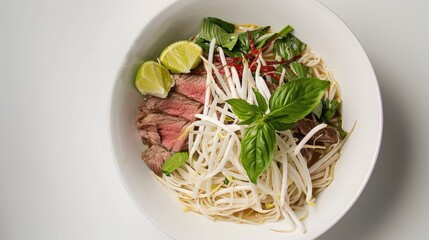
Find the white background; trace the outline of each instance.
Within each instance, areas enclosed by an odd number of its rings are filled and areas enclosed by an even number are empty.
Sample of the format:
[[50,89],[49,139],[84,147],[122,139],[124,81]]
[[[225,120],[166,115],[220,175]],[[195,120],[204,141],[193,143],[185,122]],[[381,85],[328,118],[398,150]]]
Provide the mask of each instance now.
[[[134,204],[121,183],[110,154],[107,125],[111,87],[124,56],[146,22],[173,0],[88,1],[44,0],[0,0],[0,239],[170,239],[149,222]],[[321,0],[344,20],[361,41],[371,60],[379,80],[384,106],[384,134],[379,159],[369,183],[356,203],[341,221],[319,239],[426,239],[429,219],[427,203],[429,195],[428,126],[429,54],[429,2],[422,0],[397,1],[381,0]]]

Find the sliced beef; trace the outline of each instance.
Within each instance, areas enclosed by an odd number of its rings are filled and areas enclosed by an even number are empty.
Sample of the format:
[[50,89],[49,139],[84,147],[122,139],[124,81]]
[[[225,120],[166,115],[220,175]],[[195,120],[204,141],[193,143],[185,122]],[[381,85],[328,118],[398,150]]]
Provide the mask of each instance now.
[[[188,136],[184,132],[191,123],[185,119],[181,117],[170,116],[163,113],[149,113],[146,115],[137,122],[137,127],[140,131],[140,133],[143,142],[150,144],[156,144],[157,142],[150,138],[158,133],[160,139],[160,143],[169,150],[177,152],[178,151],[182,151],[187,149],[187,142]],[[154,130],[154,124],[156,127],[156,133]]]
[[150,96],[147,97],[144,102],[142,102],[139,108],[142,112],[146,113],[153,112],[162,112],[166,113],[170,115],[183,117],[190,121],[194,121],[195,119],[194,114],[202,112],[203,106],[200,102],[195,101],[180,94],[175,92],[170,92],[166,98],[161,98]]
[[206,83],[206,77],[203,75],[182,74],[180,75],[174,75],[175,82],[175,86],[174,91],[192,99],[201,103],[204,104],[205,97]]
[[171,154],[166,148],[160,145],[156,144],[154,145],[153,145],[142,153],[141,157],[146,163],[153,171],[155,173],[160,176],[162,173],[162,166],[165,160],[169,158]]
[[144,143],[150,146],[156,144],[161,144],[161,138],[158,132],[158,129],[156,124],[154,123],[143,123],[138,126],[141,138]]
[[[310,140],[314,141],[316,139],[317,142],[330,143],[334,143],[338,142],[339,138],[339,134],[337,130],[334,128],[329,126],[319,131],[315,134],[314,134]],[[295,133],[297,133],[303,135],[307,135],[314,127],[318,125],[318,122],[314,120],[305,118],[297,122],[295,126]]]
[[143,152],[141,157],[156,174],[161,175],[163,162],[170,157],[173,152],[184,151],[188,149],[188,135],[186,130],[195,119],[194,114],[202,112],[205,97],[206,83],[206,77],[201,75],[184,74],[180,75],[174,75],[175,83],[175,87],[165,99],[149,96],[145,100],[139,107],[140,111],[138,115],[136,124],[142,140],[149,148]]

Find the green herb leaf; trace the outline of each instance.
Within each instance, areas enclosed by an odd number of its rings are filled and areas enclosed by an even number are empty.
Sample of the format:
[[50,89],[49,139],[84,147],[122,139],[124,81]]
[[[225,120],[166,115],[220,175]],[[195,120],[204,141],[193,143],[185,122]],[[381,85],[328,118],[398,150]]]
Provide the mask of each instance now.
[[311,75],[308,68],[303,64],[299,63],[295,61],[295,62],[290,63],[290,67],[298,79],[299,78],[306,78],[311,76]]
[[253,91],[255,95],[256,100],[258,104],[258,106],[262,113],[265,113],[267,111],[268,107],[266,100],[262,95],[256,88],[252,88]]
[[197,38],[193,41],[198,45],[204,49],[204,51],[209,52],[210,46],[210,42],[202,38],[198,38],[200,37]]
[[280,38],[285,36],[289,33],[290,33],[294,30],[292,26],[288,25],[276,33],[269,34],[269,35],[258,42],[257,43],[257,48],[263,48],[267,43],[276,38],[280,37]]
[[189,153],[187,152],[179,152],[174,154],[170,157],[170,158],[165,161],[162,167],[162,172],[168,176],[170,176],[171,173],[185,164],[189,158]]
[[340,115],[338,115],[337,119],[338,120],[332,123],[330,123],[331,126],[336,128],[339,134],[341,139],[344,139],[347,135],[348,134],[342,127],[343,123],[342,125],[342,116]]
[[282,66],[280,65],[276,71],[278,71],[280,76],[283,69],[284,68],[285,68],[285,80],[288,81],[292,81],[301,78],[306,78],[311,77],[311,74],[308,68],[304,65],[296,61],[289,63],[288,67],[284,67]]
[[287,81],[292,81],[296,79],[297,79],[297,77],[294,73],[290,68],[285,68],[285,76],[284,80]]
[[290,123],[295,122],[303,118],[311,112],[317,105],[330,85],[329,81],[320,80],[316,78],[304,78],[285,83],[284,85],[275,90],[269,101],[270,112],[265,119],[272,121],[277,121],[285,123]]
[[225,177],[225,178],[223,182],[226,186],[227,185],[229,184],[229,180]]
[[209,18],[207,19],[216,24],[222,28],[228,33],[233,33],[235,29],[235,25],[231,23],[225,21],[218,18],[211,17],[207,17]]
[[292,34],[290,33],[285,36],[285,37],[277,39],[274,43],[273,49],[275,56],[279,56],[283,59],[291,59],[296,56],[303,53],[304,52],[306,48],[306,44],[302,42]]
[[337,111],[338,107],[339,107],[339,103],[337,99],[333,99],[331,102],[329,99],[324,99],[321,101],[323,106],[323,111],[321,116],[321,120],[322,122],[326,122],[330,121]]
[[273,158],[274,149],[276,140],[275,131],[272,125],[264,122],[260,124],[255,125],[247,129],[243,138],[241,151],[240,158],[245,169],[249,177],[250,181],[256,184],[258,177],[262,172],[268,168]]
[[238,39],[237,36],[233,35],[231,35],[230,40],[229,42],[221,44],[220,45],[225,48],[229,50],[232,50],[236,44]]
[[249,103],[243,99],[228,99],[230,100],[226,100],[226,101],[231,107],[234,114],[241,120],[240,124],[243,125],[247,125],[253,123],[258,120],[262,118],[263,111],[262,113],[258,106]]
[[281,38],[285,37],[285,36],[290,33],[295,29],[292,26],[288,25],[286,26],[277,33]]
[[250,125],[256,122],[262,118],[262,114],[258,115],[254,115],[256,116],[249,118],[245,120],[241,120],[238,124],[239,125]]
[[266,34],[266,36],[259,41],[257,41],[255,42],[256,46],[256,48],[260,49],[261,48],[265,47],[265,45],[273,39],[277,38],[279,37],[277,33],[268,33],[270,34]]
[[239,50],[237,50],[237,44],[231,51],[225,48],[223,48],[224,53],[226,56],[235,57],[242,57],[243,55],[243,53]]
[[[243,53],[247,54],[248,53],[250,49],[250,45],[249,38],[247,31],[242,33],[241,32],[238,36],[239,44],[238,43],[239,50]],[[270,28],[270,26],[266,26],[268,27],[264,27],[249,31],[250,36],[251,38],[254,42],[256,45],[256,40],[268,32]]]
[[218,25],[214,23],[207,18],[204,18],[202,23],[200,32],[198,36],[198,37],[210,42],[213,38],[216,38],[217,43],[223,47],[227,48],[228,50],[232,50],[237,42],[238,38],[235,34],[229,34],[228,32]]
[[273,121],[275,122],[270,122],[270,123],[274,128],[277,131],[285,131],[290,129],[295,125],[295,121],[294,123],[285,123],[279,122]]
[[321,116],[323,111],[323,102],[322,104],[323,99],[313,110],[312,112],[316,115],[316,116],[319,120]]
[[342,128],[342,119],[343,118],[339,117],[337,129],[340,135],[340,138],[343,139],[347,136],[348,133]]

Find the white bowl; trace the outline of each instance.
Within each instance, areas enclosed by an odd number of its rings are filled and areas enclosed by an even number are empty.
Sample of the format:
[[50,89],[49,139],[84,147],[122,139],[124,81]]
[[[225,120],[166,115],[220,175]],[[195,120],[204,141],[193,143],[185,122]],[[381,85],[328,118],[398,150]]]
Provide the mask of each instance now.
[[[346,25],[333,13],[319,2],[308,0],[266,0],[262,1],[252,0],[241,0],[231,1],[227,0],[209,1],[186,0],[175,2],[155,16],[142,30],[134,45],[130,46],[130,50],[112,91],[110,120],[111,144],[118,171],[127,190],[146,217],[168,235],[177,239],[314,239],[330,228],[343,216],[356,200],[366,184],[376,161],[380,144],[382,131],[382,108],[379,90],[375,74],[368,58],[359,42]],[[308,207],[309,215],[304,222],[308,232],[278,233],[269,229],[287,229],[284,222],[256,225],[249,225],[224,222],[213,222],[200,215],[191,212],[185,213],[178,200],[155,179],[140,157],[142,146],[135,124],[137,109],[142,97],[134,87],[133,80],[136,70],[143,60],[156,59],[164,47],[177,40],[187,39],[198,32],[202,19],[208,16],[214,16],[235,23],[252,23],[271,26],[275,29],[279,29],[288,24],[293,26],[298,37],[311,46],[313,50],[321,54],[340,85],[344,102],[343,111],[345,129],[350,129],[356,120],[357,127],[345,146],[335,173],[335,179],[328,189],[318,196],[315,207]]]

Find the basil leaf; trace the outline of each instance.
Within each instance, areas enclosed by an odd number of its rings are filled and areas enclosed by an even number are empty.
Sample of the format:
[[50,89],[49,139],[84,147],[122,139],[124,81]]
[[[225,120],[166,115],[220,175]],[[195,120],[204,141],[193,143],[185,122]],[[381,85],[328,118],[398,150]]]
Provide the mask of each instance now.
[[283,68],[285,68],[285,80],[290,81],[292,81],[300,78],[304,78],[311,77],[311,74],[309,68],[308,68],[303,64],[299,63],[296,61],[289,63],[289,67],[284,67],[282,66],[280,65],[277,70],[280,74],[281,77],[281,72]]
[[303,64],[299,63],[295,61],[295,62],[290,63],[290,67],[294,73],[297,77],[298,78],[303,78],[310,77],[311,75],[308,68]]
[[341,114],[338,118],[337,125],[337,129],[340,135],[340,138],[343,139],[346,137],[348,133],[342,128],[342,117]]
[[240,51],[242,50],[237,50],[240,48],[236,46],[238,45],[236,45],[231,51],[225,48],[223,48],[224,53],[226,56],[235,57],[242,57],[243,55],[244,54]]
[[[239,50],[244,53],[247,54],[249,51],[251,46],[250,45],[249,37],[247,31],[242,33],[241,32],[238,36],[239,44]],[[264,27],[249,31],[250,37],[254,42],[256,45],[256,40],[268,32],[270,28],[270,26],[266,26],[268,27]]]
[[223,182],[226,186],[227,185],[229,184],[229,180],[225,177]]
[[170,176],[172,172],[179,168],[185,164],[189,158],[189,153],[187,152],[178,152],[174,154],[171,157],[165,161],[162,167],[162,172],[168,176]]
[[239,125],[250,125],[256,122],[262,118],[262,114],[258,114],[256,115],[251,117],[245,120],[241,120],[238,124]]
[[276,57],[279,56],[283,59],[291,59],[296,56],[303,53],[304,52],[306,48],[306,44],[301,41],[292,34],[290,33],[285,36],[285,37],[277,39],[274,43],[273,50]]
[[231,23],[224,21],[218,18],[211,17],[207,17],[209,18],[207,19],[216,24],[222,28],[228,33],[233,33],[235,29],[235,25]]
[[271,34],[267,34],[266,37],[265,37],[259,41],[256,41],[256,48],[260,49],[261,48],[265,47],[265,45],[269,42],[274,38],[275,38],[279,37],[277,33],[269,33]]
[[214,23],[207,18],[204,18],[201,27],[200,33],[199,33],[198,37],[210,42],[213,38],[216,38],[217,43],[223,47],[227,48],[228,50],[232,50],[236,43],[238,39],[238,37],[234,34],[230,34],[221,27],[218,25]]
[[337,99],[333,99],[331,102],[329,99],[324,99],[321,101],[323,106],[323,110],[322,114],[321,119],[322,122],[326,122],[330,121],[337,111],[338,107],[339,107],[339,103]]
[[257,43],[257,48],[262,48],[264,47],[266,43],[267,43],[274,39],[272,38],[283,37],[287,35],[287,34],[292,32],[294,30],[292,26],[288,25],[276,33],[273,33],[258,42]]
[[265,113],[267,111],[268,107],[266,100],[262,95],[256,88],[252,88],[253,91],[255,95],[256,100],[258,104],[258,106],[262,113]]
[[321,116],[323,111],[323,102],[322,104],[323,99],[313,110],[312,112],[316,115],[316,116],[319,120]]
[[275,122],[270,122],[270,123],[274,128],[277,131],[285,131],[290,129],[296,124],[294,123],[285,123],[279,122],[273,121]]
[[297,79],[297,77],[290,68],[285,68],[285,81],[292,81],[296,79]]
[[234,114],[241,120],[240,124],[243,125],[248,125],[258,120],[262,117],[262,113],[260,109],[256,105],[250,104],[246,101],[243,99],[228,99],[230,100],[226,100],[226,101],[231,107]]
[[292,26],[288,25],[286,26],[278,32],[277,33],[281,38],[285,37],[285,36],[290,33],[295,29]]
[[199,37],[195,39],[194,42],[195,43],[204,49],[204,51],[209,52],[210,46],[210,42],[202,38],[199,38]]
[[242,163],[249,177],[250,181],[256,184],[258,177],[262,172],[268,168],[273,158],[273,154],[275,146],[276,139],[274,127],[267,123],[262,123],[251,127],[246,130],[244,137],[242,141],[242,145],[240,157]]
[[229,50],[232,50],[236,44],[238,39],[236,35],[230,35],[230,40],[228,42],[220,44],[223,47]]
[[316,78],[304,78],[285,83],[284,85],[275,90],[269,101],[270,112],[266,118],[267,120],[283,122],[284,123],[291,123],[300,120],[310,113],[317,105],[330,85],[329,81],[320,80]]

